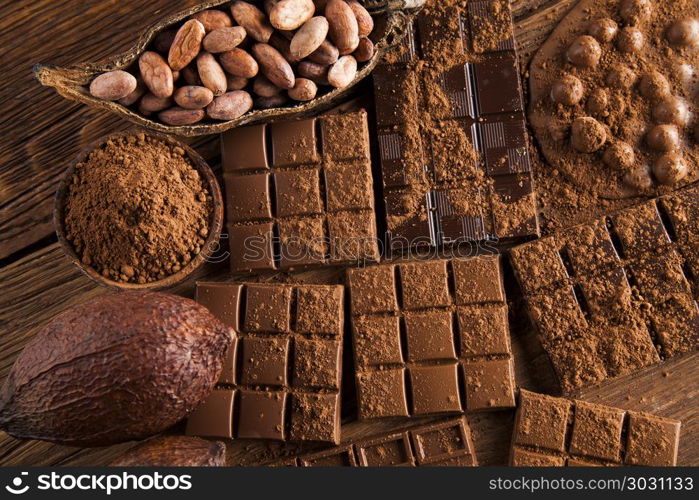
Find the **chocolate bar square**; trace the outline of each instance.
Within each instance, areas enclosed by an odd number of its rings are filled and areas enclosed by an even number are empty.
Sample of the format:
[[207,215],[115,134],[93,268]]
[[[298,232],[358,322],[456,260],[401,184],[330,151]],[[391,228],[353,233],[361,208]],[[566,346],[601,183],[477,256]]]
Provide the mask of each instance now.
[[292,288],[287,286],[263,285],[249,285],[245,288],[247,292],[244,327],[246,331],[273,332],[284,333],[289,331],[290,323],[290,312]]
[[271,202],[269,188],[269,174],[255,174],[238,176],[233,178],[229,177],[226,183],[226,189],[228,202],[227,209],[228,219],[237,222],[261,219],[267,219],[271,217]]
[[286,392],[261,392],[244,390],[240,392],[239,415],[237,434],[238,438],[252,438],[282,440],[286,439],[284,424],[285,407],[287,403]]
[[241,260],[235,265],[239,270],[256,271],[274,268],[275,264],[275,253],[273,248],[274,238],[274,224],[270,222],[264,223],[256,223],[241,225],[229,226],[228,231],[229,248],[231,255],[241,256]]
[[458,321],[458,329],[461,354],[465,356],[484,356],[510,353],[511,349],[507,313],[507,307],[503,305],[465,308],[457,313]]
[[461,411],[461,403],[458,386],[457,376],[457,364],[453,363],[436,366],[416,366],[409,369],[412,393],[413,411],[414,415],[425,415],[437,413],[457,412]]
[[368,130],[365,124],[365,116],[361,113],[328,115],[321,121],[322,139],[322,150],[325,157],[332,162],[357,159],[362,160],[369,160],[369,141]]
[[364,366],[376,366],[402,363],[399,318],[390,316],[368,316],[358,318],[353,324],[357,364]]
[[281,267],[292,269],[296,266],[301,266],[326,262],[327,244],[325,240],[323,219],[315,217],[303,217],[303,218],[280,220],[278,224],[280,250],[279,255]]
[[244,127],[237,129],[237,134],[222,134],[222,155],[226,160],[223,165],[224,175],[230,173],[247,170],[269,169],[266,152],[267,148],[266,133],[265,125],[255,125],[257,126]]
[[513,445],[524,445],[561,452],[566,450],[566,435],[569,416],[572,404],[568,400],[541,395],[522,390],[520,394],[520,399],[515,426],[515,433],[513,439]]
[[303,333],[327,334],[334,336],[342,336],[343,324],[343,303],[344,293],[343,289],[338,287],[331,290],[324,290],[314,286],[306,287],[300,285],[297,289],[296,304],[296,331]]
[[632,465],[661,466],[674,466],[676,463],[678,450],[680,429],[680,422],[669,419],[665,419],[651,415],[629,412],[628,435],[627,434],[625,463]]
[[398,309],[394,268],[387,266],[373,266],[367,268],[348,271],[348,280],[351,292],[351,303],[353,312],[360,315],[385,312],[392,312]]
[[308,339],[299,336],[294,343],[293,384],[295,388],[315,388],[340,390],[341,351],[340,346],[336,341]]
[[356,445],[360,465],[368,467],[403,466],[410,466],[415,465],[407,434],[403,433],[366,441]]
[[419,309],[433,307],[448,306],[451,302],[447,281],[446,260],[411,264],[403,264],[399,265],[402,293],[401,293],[403,309]]
[[619,462],[621,454],[621,438],[624,416],[624,411],[592,404],[577,402],[575,406],[575,415],[572,435],[569,448],[572,454],[594,457],[615,462]]
[[268,338],[246,337],[241,340],[242,358],[241,374],[240,379],[243,385],[252,385],[283,386],[287,384],[286,376],[289,341],[285,338]]
[[343,164],[325,167],[325,183],[327,195],[327,204],[329,212],[349,210],[372,209],[370,201],[373,196],[371,184],[371,179],[368,171],[361,169],[357,169],[354,164]]
[[352,466],[357,466],[356,459],[351,446],[345,446],[312,454],[299,458],[299,465],[307,467],[329,467]]
[[519,467],[560,467],[564,466],[566,462],[565,458],[551,454],[534,452],[533,452],[517,448],[513,450],[511,457],[511,465]]
[[499,270],[500,262],[498,257],[479,257],[471,259],[457,260],[453,261],[456,303],[462,305],[490,302],[502,302],[504,298],[504,289]]
[[336,442],[340,440],[339,418],[340,412],[340,401],[338,393],[305,393],[299,392],[291,395],[291,411],[290,434],[289,439],[293,441],[309,441]]
[[466,406],[468,410],[507,408],[511,407],[515,404],[514,395],[514,371],[511,359],[499,359],[492,360],[480,359],[478,360],[467,360],[463,362],[463,367],[466,390]]
[[514,113],[523,111],[522,99],[517,60],[514,55],[504,54],[473,65],[479,116],[503,113]]
[[357,372],[356,378],[358,395],[359,419],[366,419],[388,417],[404,417],[409,416],[405,384],[405,369],[390,369],[375,371]]
[[186,431],[187,435],[195,435],[205,437],[212,437],[233,438],[233,428],[232,428],[234,405],[235,391],[227,389],[215,389],[204,402],[200,404],[192,414],[188,417]]
[[[274,180],[276,195],[276,212],[281,217],[318,214],[322,213],[323,205],[320,197],[319,176],[319,172],[315,170],[302,169],[304,170],[281,171],[274,174]],[[268,216],[271,217],[271,211]]]
[[461,459],[459,465],[476,465],[476,461],[469,429],[462,419],[432,425],[410,431],[415,448],[417,458],[419,465],[436,465],[441,462],[447,465],[450,460],[457,458]]
[[447,311],[416,313],[410,313],[404,317],[407,339],[407,355],[408,361],[421,361],[447,359],[456,359],[452,328],[452,314]]
[[318,151],[316,132],[316,119],[308,119],[296,121],[276,122],[270,125],[272,149],[272,163],[274,167],[292,166],[317,163],[321,160]]
[[650,202],[623,211],[610,218],[613,224],[622,246],[625,255],[631,257],[640,257],[649,252],[654,252],[658,249],[671,243],[669,236],[654,202]]

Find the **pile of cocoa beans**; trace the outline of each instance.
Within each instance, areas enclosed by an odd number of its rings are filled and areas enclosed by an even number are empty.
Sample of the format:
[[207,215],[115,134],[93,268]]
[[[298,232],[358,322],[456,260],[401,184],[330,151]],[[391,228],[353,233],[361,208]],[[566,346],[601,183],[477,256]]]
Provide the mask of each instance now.
[[357,0],[266,0],[259,2],[235,0],[225,10],[209,9],[194,14],[178,28],[166,29],[155,38],[149,49],[142,53],[133,72],[118,70],[101,74],[91,82],[89,91],[95,97],[134,107],[144,116],[156,115],[160,121],[174,126],[190,125],[208,118],[212,120],[233,120],[253,109],[264,109],[282,106],[290,100],[300,102],[314,100],[321,86],[340,88],[347,86],[355,79],[358,63],[368,62],[374,55],[374,45],[368,37],[374,28],[373,18]]

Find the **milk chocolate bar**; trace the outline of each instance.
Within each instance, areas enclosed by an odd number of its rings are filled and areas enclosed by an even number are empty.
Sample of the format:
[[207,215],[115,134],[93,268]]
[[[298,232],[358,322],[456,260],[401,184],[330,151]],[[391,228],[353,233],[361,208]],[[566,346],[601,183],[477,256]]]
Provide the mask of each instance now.
[[225,199],[232,271],[273,270],[328,264],[345,264],[379,260],[377,241],[367,119],[364,111],[354,113],[238,128],[222,134],[223,167],[226,191]]
[[352,331],[360,419],[417,416],[514,407],[513,361],[510,343],[506,302],[501,274],[499,257],[488,256],[469,259],[442,260],[382,265],[348,270],[348,284],[351,297]]
[[566,392],[636,370],[664,359],[697,349],[699,345],[698,266],[699,234],[694,223],[699,212],[699,187],[692,187],[668,196],[653,200],[599,219],[587,225],[576,226],[558,234],[511,249],[512,263],[526,298],[530,315],[538,331],[543,347],[548,353],[563,388]]
[[357,467],[426,466],[477,466],[477,461],[469,427],[465,417],[461,417],[434,424],[411,427],[403,431],[396,431],[377,435],[367,439],[351,442],[329,450],[301,455],[271,464],[279,466],[324,467],[350,466]]
[[650,414],[627,411],[602,405],[547,396],[521,390],[512,443],[510,462],[513,466],[594,466],[627,465],[654,466],[676,466],[681,422],[675,420],[658,417]]
[[387,62],[376,69],[374,75],[377,129],[389,236],[392,251],[409,247],[448,245],[468,241],[495,240],[523,240],[539,234],[517,58],[514,43],[510,6],[507,0],[470,1],[466,8],[453,1],[432,1],[428,3],[406,35],[398,52],[387,56]]
[[340,442],[340,397],[343,318],[343,286],[262,284],[197,283],[196,300],[229,326],[239,332],[230,349],[217,387],[206,401],[187,419],[187,435],[229,438],[257,438],[277,440]]

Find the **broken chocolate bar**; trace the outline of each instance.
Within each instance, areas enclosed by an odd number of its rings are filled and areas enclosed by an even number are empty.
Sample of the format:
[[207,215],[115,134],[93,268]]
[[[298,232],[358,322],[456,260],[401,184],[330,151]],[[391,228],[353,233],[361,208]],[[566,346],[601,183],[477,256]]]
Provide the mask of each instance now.
[[547,396],[521,390],[515,422],[510,461],[513,466],[602,466],[619,465],[676,466],[681,422],[648,414],[623,410],[601,405]]
[[366,113],[361,112],[238,128],[222,134],[222,146],[231,270],[235,272],[284,269],[326,264],[345,264],[377,261],[379,257],[377,241]]
[[328,450],[296,456],[269,465],[283,466],[322,467],[350,466],[361,467],[423,466],[476,466],[477,462],[469,427],[465,417],[461,417],[434,424],[411,427],[403,431],[395,431],[382,434],[367,439],[351,442]]
[[699,188],[692,187],[597,220],[591,224],[576,226],[556,235],[513,248],[511,252],[512,263],[526,298],[530,315],[565,392],[631,372],[669,357],[696,350],[699,345],[699,308],[697,304],[699,239],[694,221],[699,210]]
[[499,257],[488,256],[469,259],[443,260],[382,265],[348,270],[348,284],[351,297],[352,329],[360,419],[414,416],[514,407],[513,363],[510,343],[506,303],[501,273]]
[[196,300],[239,334],[230,348],[218,386],[204,403],[189,416],[186,431],[188,435],[230,438],[255,438],[296,441],[317,441],[338,443],[340,438],[340,396],[343,319],[343,286],[260,284],[197,283]]
[[515,50],[509,1],[505,0],[471,1],[466,8],[452,3],[429,2],[408,32],[396,54],[388,54],[387,61],[374,72],[377,129],[391,252],[413,247],[449,245],[482,240],[522,240],[539,235],[517,58]]

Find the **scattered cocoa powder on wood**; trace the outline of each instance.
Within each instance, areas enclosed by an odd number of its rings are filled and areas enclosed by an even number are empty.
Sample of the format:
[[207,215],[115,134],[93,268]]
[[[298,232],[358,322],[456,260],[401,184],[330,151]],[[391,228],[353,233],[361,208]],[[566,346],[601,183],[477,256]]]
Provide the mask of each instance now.
[[144,284],[162,279],[181,270],[201,251],[209,231],[213,202],[207,187],[184,149],[175,143],[139,133],[134,135],[113,137],[95,149],[81,162],[77,164],[68,186],[64,209],[65,234],[82,263],[93,268],[107,278],[117,281]]

